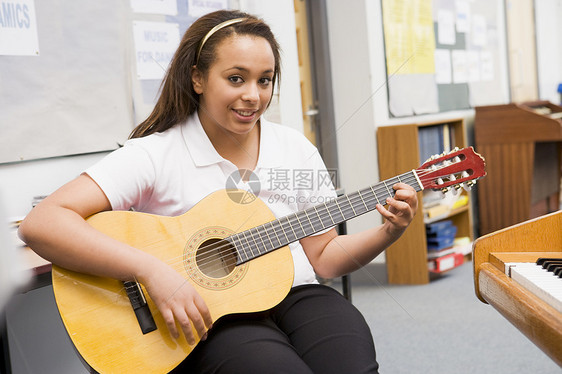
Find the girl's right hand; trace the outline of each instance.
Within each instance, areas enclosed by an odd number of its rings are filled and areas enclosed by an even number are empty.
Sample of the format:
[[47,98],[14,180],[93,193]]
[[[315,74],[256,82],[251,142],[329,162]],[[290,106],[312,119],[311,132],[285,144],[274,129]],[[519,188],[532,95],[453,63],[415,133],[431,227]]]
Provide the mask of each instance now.
[[212,319],[206,304],[203,299],[192,285],[175,270],[163,262],[157,261],[158,264],[152,263],[150,273],[146,279],[142,279],[141,282],[145,287],[161,313],[172,336],[177,339],[179,336],[179,332],[176,323],[179,325],[185,336],[188,343],[192,345],[196,343],[196,339],[193,332],[193,327],[201,340],[205,340],[207,331],[212,325]]

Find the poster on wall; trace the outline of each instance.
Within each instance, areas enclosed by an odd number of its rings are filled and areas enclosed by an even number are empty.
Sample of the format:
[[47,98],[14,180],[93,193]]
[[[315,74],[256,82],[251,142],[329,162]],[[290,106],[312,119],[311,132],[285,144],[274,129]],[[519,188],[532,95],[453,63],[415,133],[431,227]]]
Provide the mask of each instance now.
[[37,33],[37,23],[35,9],[34,0],[12,0],[10,1],[0,1],[0,55],[29,56],[39,56],[39,45]]
[[438,111],[437,98],[437,92],[434,81],[435,65],[434,53],[435,49],[435,39],[432,16],[431,2],[422,0],[413,1],[403,0],[382,0],[383,13],[389,98],[389,108],[392,116],[407,116],[434,112]]
[[141,80],[154,79],[162,80],[168,68],[170,62],[180,42],[179,27],[177,23],[133,21],[133,32],[135,48],[135,55],[137,78]]
[[508,83],[505,74],[500,74],[500,69],[507,70],[503,6],[502,0],[456,0],[382,0],[382,9],[390,117],[398,117],[465,109],[480,105],[489,105],[501,103],[507,100],[505,94]]
[[[177,2],[176,14],[164,14],[160,9],[154,9],[152,14],[135,13],[132,28],[134,35],[134,45],[131,58],[133,74],[132,87],[132,95],[134,111],[134,123],[137,124],[144,120],[152,111],[157,100],[162,80],[178,45],[188,27],[201,15],[221,9],[228,9],[229,5],[228,0],[186,0]],[[149,0],[137,0],[141,2],[149,2]],[[150,0],[155,4],[161,1]]]

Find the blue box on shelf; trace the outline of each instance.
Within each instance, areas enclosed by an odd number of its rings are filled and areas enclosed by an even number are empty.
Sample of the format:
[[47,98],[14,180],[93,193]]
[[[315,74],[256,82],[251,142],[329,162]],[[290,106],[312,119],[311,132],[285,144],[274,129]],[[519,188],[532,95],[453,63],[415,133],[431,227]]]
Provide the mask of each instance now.
[[453,246],[456,233],[457,233],[457,227],[453,224],[451,220],[446,220],[433,223],[426,226],[427,246],[428,250],[433,251],[438,251]]

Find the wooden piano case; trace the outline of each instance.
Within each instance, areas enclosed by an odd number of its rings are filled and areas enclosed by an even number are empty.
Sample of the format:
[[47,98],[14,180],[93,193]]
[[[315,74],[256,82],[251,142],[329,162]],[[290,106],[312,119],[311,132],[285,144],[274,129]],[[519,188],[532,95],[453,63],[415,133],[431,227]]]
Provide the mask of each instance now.
[[482,302],[490,304],[559,365],[562,366],[562,314],[506,275],[503,269],[503,262],[533,262],[539,257],[562,257],[562,210],[513,226],[479,238],[474,242],[473,251],[474,280],[476,295]]
[[474,131],[476,151],[486,157],[488,176],[478,184],[479,235],[483,235],[558,210],[559,202],[562,158],[562,107],[546,101],[538,101],[525,103],[475,107]]

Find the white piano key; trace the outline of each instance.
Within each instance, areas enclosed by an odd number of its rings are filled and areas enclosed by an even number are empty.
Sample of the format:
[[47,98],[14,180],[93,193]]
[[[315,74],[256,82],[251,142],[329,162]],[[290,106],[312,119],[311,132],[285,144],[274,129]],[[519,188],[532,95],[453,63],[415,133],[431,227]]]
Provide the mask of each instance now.
[[562,278],[559,278],[552,273],[547,271],[540,266],[533,263],[515,263],[510,268],[511,278],[516,281],[531,292],[553,307],[561,313],[562,313]]

